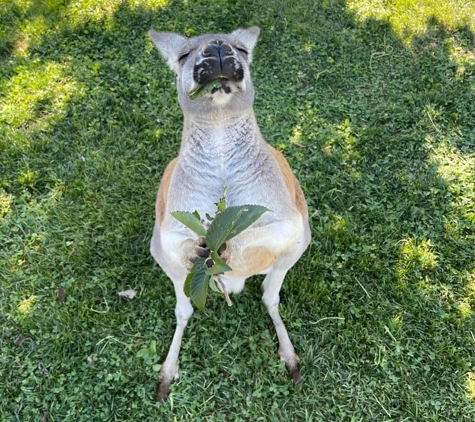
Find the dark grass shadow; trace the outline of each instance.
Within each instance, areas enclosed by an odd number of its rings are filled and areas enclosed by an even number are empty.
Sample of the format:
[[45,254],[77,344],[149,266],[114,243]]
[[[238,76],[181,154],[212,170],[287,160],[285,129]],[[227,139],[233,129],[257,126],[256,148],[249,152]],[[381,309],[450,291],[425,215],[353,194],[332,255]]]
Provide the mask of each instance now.
[[[61,65],[61,75],[56,83],[72,80],[71,95],[55,110],[54,92],[37,100],[30,117],[20,124],[6,123],[1,132],[10,139],[2,145],[1,186],[15,201],[4,227],[8,261],[3,275],[18,300],[33,295],[42,296],[43,311],[37,308],[30,318],[6,318],[13,336],[33,336],[39,321],[51,331],[47,333],[78,366],[92,352],[102,358],[104,376],[118,366],[117,355],[122,356],[153,395],[152,362],[166,352],[174,325],[172,285],[149,259],[148,244],[153,222],[153,204],[159,176],[179,147],[181,119],[172,76],[145,35],[151,27],[191,35],[207,32],[226,32],[241,26],[260,25],[263,30],[255,56],[256,113],[266,140],[283,150],[304,186],[311,212],[314,240],[310,249],[291,273],[283,290],[283,315],[301,356],[306,386],[282,407],[304,420],[302,407],[332,421],[363,415],[359,401],[365,394],[377,395],[365,415],[367,421],[385,417],[419,420],[421,413],[436,420],[471,420],[474,412],[464,389],[473,360],[473,316],[468,305],[473,304],[474,213],[456,197],[470,192],[470,182],[460,188],[459,177],[447,175],[444,153],[469,159],[475,147],[474,121],[473,60],[453,59],[452,38],[468,56],[474,48],[474,35],[467,26],[449,29],[433,18],[427,21],[427,31],[406,48],[386,20],[369,19],[359,24],[343,2],[315,2],[311,8],[286,9],[282,3],[228,2],[174,2],[161,7],[134,7],[124,1],[113,10],[75,21],[55,19],[73,3],[62,4],[50,12],[57,29],[30,42],[28,59],[15,57],[15,26],[1,48],[2,60],[9,65],[1,75],[3,84],[19,73],[18,65],[29,66],[28,60]],[[246,346],[258,353],[272,353],[271,324],[260,306],[238,305],[259,300],[257,284],[251,280],[249,290],[237,299],[237,308],[227,313],[219,299],[210,302],[210,315],[196,315],[190,327],[223,343],[205,348],[216,359],[229,342],[229,355],[245,368],[250,357]],[[181,363],[206,371],[197,335],[190,334]],[[65,286],[71,312],[90,316],[66,319],[56,301],[56,288]],[[156,338],[163,339],[149,363],[138,361],[134,352]],[[141,292],[139,305],[119,299],[116,292],[131,287]],[[116,382],[131,402],[145,399],[126,387],[134,381],[126,376]],[[46,357],[37,359],[52,373],[59,358],[40,348]],[[47,377],[38,382],[40,395],[60,384]],[[225,377],[233,374],[231,365],[214,380],[224,390],[230,389]],[[282,392],[287,382],[280,368],[269,368]],[[270,383],[264,370],[243,386],[251,390],[258,382]],[[42,2],[25,12],[25,21],[37,18]],[[133,351],[118,348],[119,343],[135,336]],[[75,408],[62,399],[58,418]],[[89,376],[87,366],[67,380],[71,381]],[[84,394],[101,408],[101,400],[89,390]],[[317,400],[315,391],[333,392]],[[5,307],[15,316],[16,301]],[[245,342],[254,331],[266,333]],[[261,399],[249,400],[251,408]],[[262,356],[259,367],[267,366]],[[48,120],[51,113],[60,117]]]

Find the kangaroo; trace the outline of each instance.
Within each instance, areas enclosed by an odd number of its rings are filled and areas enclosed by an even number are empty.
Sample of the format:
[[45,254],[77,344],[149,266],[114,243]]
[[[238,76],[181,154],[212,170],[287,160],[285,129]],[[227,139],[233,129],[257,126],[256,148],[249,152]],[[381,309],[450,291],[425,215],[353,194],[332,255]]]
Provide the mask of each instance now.
[[[168,397],[171,383],[178,378],[178,358],[184,330],[193,312],[192,304],[184,292],[184,284],[187,274],[198,257],[209,257],[209,251],[201,238],[170,215],[174,211],[198,211],[200,215],[214,215],[217,203],[227,186],[227,206],[255,204],[267,207],[271,212],[266,212],[254,224],[226,243],[220,252],[222,259],[233,269],[220,277],[228,293],[238,293],[243,289],[246,278],[258,274],[266,274],[261,286],[262,299],[275,326],[279,344],[279,355],[284,361],[295,384],[300,383],[299,360],[278,310],[280,290],[286,273],[297,261],[309,245],[311,237],[306,200],[299,184],[284,156],[263,140],[253,111],[254,89],[249,70],[253,52],[260,30],[257,26],[246,29],[238,29],[229,34],[204,35],[188,39],[176,34],[150,31],[149,35],[168,65],[177,75],[178,100],[184,115],[184,124],[179,155],[168,164],[160,182],[156,204],[156,217],[151,244],[151,254],[172,281],[176,296],[176,328],[168,354],[161,368],[156,400],[161,401]],[[190,93],[214,81],[218,83],[200,97],[193,99]]]

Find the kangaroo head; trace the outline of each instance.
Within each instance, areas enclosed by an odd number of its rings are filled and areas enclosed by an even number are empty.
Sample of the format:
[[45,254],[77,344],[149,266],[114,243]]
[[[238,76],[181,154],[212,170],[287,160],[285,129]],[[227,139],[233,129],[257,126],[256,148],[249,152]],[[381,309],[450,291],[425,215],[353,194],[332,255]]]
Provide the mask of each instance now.
[[[188,39],[173,33],[162,33],[151,30],[149,34],[170,68],[177,74],[177,85],[179,102],[184,113],[188,115],[201,115],[234,114],[252,108],[254,97],[254,90],[249,70],[253,50],[259,34],[259,27],[252,27],[247,29],[238,29],[229,34],[219,34],[205,35]],[[195,97],[191,93],[205,87],[203,96]]]

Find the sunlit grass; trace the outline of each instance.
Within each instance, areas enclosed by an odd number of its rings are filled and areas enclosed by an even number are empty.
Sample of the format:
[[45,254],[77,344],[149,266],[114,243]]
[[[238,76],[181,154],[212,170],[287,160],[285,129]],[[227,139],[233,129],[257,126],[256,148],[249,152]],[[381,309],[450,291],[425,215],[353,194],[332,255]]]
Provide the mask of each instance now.
[[28,65],[21,65],[16,68],[15,75],[4,84],[5,99],[0,101],[0,121],[16,129],[20,127],[30,130],[39,130],[44,129],[61,118],[68,101],[75,92],[77,85],[70,77],[65,76],[65,65],[52,62],[33,61]]
[[470,372],[466,375],[467,379],[467,380],[465,384],[466,395],[469,401],[475,402],[475,374],[474,372]]
[[92,22],[100,23],[103,28],[107,30],[111,29],[114,24],[114,16],[121,3],[113,0],[107,0],[98,2],[91,0],[80,0],[72,4],[70,8],[69,6],[64,13],[64,17],[72,28],[83,25],[88,25]]
[[13,195],[8,194],[4,192],[0,192],[0,218],[4,218],[6,214],[11,211],[14,198]]
[[400,257],[397,265],[396,272],[397,278],[402,281],[406,281],[409,279],[422,279],[424,273],[435,269],[438,265],[438,259],[430,240],[422,240],[410,238],[401,241],[401,246]]
[[474,298],[466,298],[466,299],[458,303],[459,312],[462,318],[467,318],[471,316],[473,311],[472,310],[470,303],[473,299]]
[[[155,10],[158,8],[164,8],[168,6],[171,2],[171,0],[128,0],[128,1],[132,8],[143,8],[148,9]],[[183,4],[187,5],[188,1],[187,0],[183,0]]]
[[[469,151],[463,153],[447,138],[445,142],[441,142],[435,147],[430,149],[430,162],[436,164],[438,173],[448,184],[450,189],[454,192],[453,207],[453,212],[465,219],[469,224],[475,224],[475,174],[473,169],[475,168],[475,154]],[[457,194],[462,192],[464,193],[462,196]],[[450,219],[448,223],[450,227]]]
[[388,21],[396,34],[407,43],[410,44],[415,36],[419,36],[425,34],[428,28],[428,21],[435,20],[446,27],[451,30],[461,26],[465,26],[473,31],[475,30],[475,24],[472,17],[475,16],[475,3],[471,1],[459,0],[438,1],[434,0],[396,0],[392,1],[382,0],[371,1],[365,0],[348,0],[348,9],[353,12],[359,21],[363,22],[368,19],[373,18]]
[[32,310],[33,309],[38,298],[35,296],[31,296],[27,298],[20,301],[18,305],[18,313],[22,316],[27,316]]

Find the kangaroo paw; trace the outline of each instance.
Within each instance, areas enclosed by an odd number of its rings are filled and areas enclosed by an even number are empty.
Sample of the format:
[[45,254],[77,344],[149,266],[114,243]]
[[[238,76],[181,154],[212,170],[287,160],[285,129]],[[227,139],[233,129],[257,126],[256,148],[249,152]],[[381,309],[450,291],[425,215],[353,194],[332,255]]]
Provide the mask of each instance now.
[[294,386],[299,387],[302,385],[303,381],[301,374],[297,366],[293,368],[289,368],[289,374],[294,384]]
[[166,401],[169,395],[170,391],[169,387],[170,383],[171,382],[161,381],[157,388],[155,401],[158,402],[162,402]]

